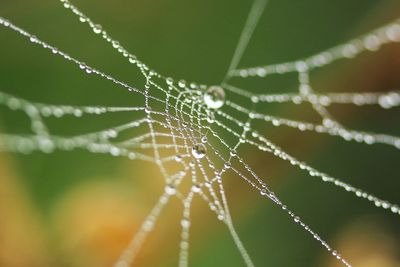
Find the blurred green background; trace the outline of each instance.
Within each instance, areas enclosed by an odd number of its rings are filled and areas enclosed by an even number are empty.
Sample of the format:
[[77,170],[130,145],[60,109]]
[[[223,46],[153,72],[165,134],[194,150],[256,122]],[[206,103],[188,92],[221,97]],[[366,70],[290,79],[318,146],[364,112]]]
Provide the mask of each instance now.
[[[162,179],[153,165],[80,151],[58,152],[50,154],[34,153],[30,155],[0,154],[0,266],[110,266],[162,192]],[[164,75],[206,84],[219,84],[225,74],[251,5],[251,1],[213,0],[114,0],[74,1],[84,12],[143,61]],[[400,238],[399,217],[381,209],[306,174],[271,156],[255,152],[250,148],[243,148],[240,152],[289,207],[355,266],[400,266]],[[387,23],[400,16],[400,3],[396,0],[300,0],[270,0],[240,64],[241,67],[270,64],[293,60],[308,56]],[[106,81],[86,74],[45,50],[33,45],[12,31],[0,27],[0,90],[33,101],[52,104],[126,106],[139,105],[141,100],[128,97],[125,91]],[[313,133],[303,133],[289,128],[275,128],[259,123],[256,128],[291,154],[321,170],[394,203],[400,203],[399,150],[383,145],[369,146]],[[237,230],[257,266],[340,266],[322,247],[290,220],[281,210],[259,199],[259,195],[233,175],[229,180],[227,193]],[[56,1],[0,0],[0,15],[40,38],[88,64],[132,85],[143,86],[137,72],[96,35]],[[365,53],[355,59],[339,62],[312,73],[312,84],[319,92],[346,91],[382,91],[400,88],[400,44],[391,44],[374,53]],[[203,204],[194,204],[190,255],[190,266],[243,266],[242,261],[226,229],[208,212]],[[155,232],[142,250],[137,266],[177,266],[180,206],[174,201],[163,214]],[[353,128],[400,135],[399,110],[383,110],[373,107],[333,106],[330,111],[345,125]],[[111,125],[119,118],[94,116],[84,120],[46,120],[53,134],[77,134]],[[269,78],[231,81],[253,92],[287,92],[296,91],[296,76],[280,75]],[[1,107],[0,128],[4,133],[29,133],[29,122],[23,114],[8,111]],[[315,121],[317,116],[308,108],[289,105],[265,106],[261,111],[289,118]]]

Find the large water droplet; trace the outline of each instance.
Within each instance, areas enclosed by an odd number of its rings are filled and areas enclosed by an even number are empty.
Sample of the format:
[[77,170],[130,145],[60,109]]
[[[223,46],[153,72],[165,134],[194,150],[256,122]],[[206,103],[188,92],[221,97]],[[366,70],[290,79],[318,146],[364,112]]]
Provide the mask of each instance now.
[[206,154],[206,149],[205,145],[204,145],[200,143],[195,145],[192,148],[192,153],[193,157],[198,158],[196,159],[200,159],[203,158]]
[[206,91],[204,95],[204,101],[206,105],[210,108],[215,109],[217,109],[223,106],[225,99],[225,93],[223,88],[219,86],[210,86]]

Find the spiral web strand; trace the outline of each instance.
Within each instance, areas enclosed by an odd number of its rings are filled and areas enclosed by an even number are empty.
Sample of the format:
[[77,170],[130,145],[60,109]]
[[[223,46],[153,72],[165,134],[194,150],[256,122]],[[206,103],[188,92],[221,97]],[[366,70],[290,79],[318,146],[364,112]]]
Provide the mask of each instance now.
[[[259,177],[251,167],[237,152],[239,147],[248,146],[266,153],[270,153],[317,178],[351,193],[395,214],[400,215],[400,207],[382,199],[316,169],[290,155],[254,129],[254,125],[265,122],[277,127],[290,127],[303,131],[312,131],[368,144],[382,143],[400,149],[400,138],[395,136],[354,130],[344,127],[328,112],[327,107],[332,104],[376,105],[386,109],[400,106],[400,91],[391,91],[383,93],[318,93],[310,84],[310,72],[341,59],[352,58],[365,51],[378,51],[380,47],[388,43],[400,42],[400,19],[348,42],[298,61],[241,69],[237,67],[266,4],[267,0],[255,0],[250,12],[226,76],[221,86],[227,91],[226,108],[210,109],[204,102],[204,94],[209,86],[167,78],[153,70],[128,51],[97,24],[67,0],[60,0],[65,8],[75,14],[79,20],[90,28],[142,73],[145,80],[144,88],[136,88],[86,64],[25,31],[4,18],[0,17],[0,25],[20,34],[33,44],[45,49],[62,58],[88,74],[98,76],[144,98],[143,106],[133,107],[80,106],[54,105],[32,102],[0,91],[0,104],[16,111],[23,111],[30,120],[32,134],[0,134],[0,150],[21,153],[39,151],[50,153],[56,150],[66,150],[83,149],[93,153],[109,154],[113,156],[149,162],[157,165],[165,181],[165,188],[163,193],[113,267],[126,267],[134,265],[136,257],[147,236],[154,228],[162,211],[171,198],[177,198],[182,203],[181,236],[179,258],[179,267],[188,266],[189,259],[191,202],[197,197],[207,204],[210,210],[227,228],[246,266],[254,266],[250,256],[235,229],[229,209],[223,179],[228,172],[239,177],[262,197],[271,201],[284,211],[290,219],[308,233],[335,258],[346,266],[352,266],[345,259],[284,204],[265,182],[266,177]],[[98,131],[71,136],[53,135],[45,122],[45,118],[52,117],[60,119],[70,116],[79,118],[90,115],[102,116],[111,113],[134,113],[138,118],[127,123]],[[298,93],[266,94],[255,94],[229,84],[229,80],[234,77],[244,78],[259,77],[286,73],[298,73]],[[268,103],[298,103],[309,102],[322,121],[318,124],[278,117],[256,112],[256,107]],[[229,100],[229,95],[237,95],[250,99],[251,105],[247,107]],[[179,187],[186,180],[191,181],[191,188],[187,193]],[[239,119],[229,113],[232,109],[237,113],[242,113],[248,119]],[[144,134],[134,135],[133,129],[144,129]],[[227,136],[237,139],[234,144],[229,144]],[[131,136],[118,139],[125,132]],[[171,172],[171,165],[179,171]]]

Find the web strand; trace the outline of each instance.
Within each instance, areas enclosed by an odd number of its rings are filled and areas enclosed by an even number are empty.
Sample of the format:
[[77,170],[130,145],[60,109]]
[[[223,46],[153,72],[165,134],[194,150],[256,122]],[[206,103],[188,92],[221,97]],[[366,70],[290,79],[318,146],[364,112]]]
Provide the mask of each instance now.
[[379,50],[384,45],[389,43],[400,42],[400,19],[397,19],[392,22],[371,32],[349,41],[344,44],[339,45],[316,54],[308,57],[303,60],[299,60],[288,62],[262,66],[231,70],[230,75],[232,77],[240,77],[244,78],[249,77],[265,77],[274,74],[282,74],[301,71],[305,65],[310,70],[323,67],[338,60],[345,59],[351,59],[366,51],[375,52]]
[[250,11],[243,29],[240,36],[239,41],[236,47],[231,61],[228,68],[228,72],[223,80],[223,83],[228,79],[231,71],[236,69],[244,53],[249,42],[258,23],[261,17],[268,2],[268,0],[254,0]]

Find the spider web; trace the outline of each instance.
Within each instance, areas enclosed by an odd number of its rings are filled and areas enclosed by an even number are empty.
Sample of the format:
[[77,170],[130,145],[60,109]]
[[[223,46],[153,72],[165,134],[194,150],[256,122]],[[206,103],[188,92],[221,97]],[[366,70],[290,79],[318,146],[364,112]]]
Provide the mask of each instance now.
[[[214,214],[227,228],[246,266],[254,265],[233,224],[225,191],[223,177],[229,172],[239,177],[262,197],[271,201],[285,212],[291,220],[309,234],[336,259],[346,266],[352,266],[345,259],[284,204],[247,162],[237,151],[239,147],[247,146],[275,156],[319,179],[351,193],[395,214],[400,215],[400,207],[382,199],[316,169],[287,153],[253,128],[255,124],[265,122],[277,127],[290,127],[303,131],[310,131],[368,144],[380,143],[400,149],[400,138],[391,135],[353,130],[342,125],[326,110],[331,104],[374,105],[387,109],[400,106],[400,90],[381,93],[319,93],[310,86],[310,72],[341,59],[350,59],[365,51],[377,51],[387,43],[400,42],[400,19],[345,43],[298,61],[239,69],[238,65],[266,5],[267,0],[255,0],[249,14],[226,76],[219,87],[227,93],[223,108],[211,108],[204,100],[211,87],[165,77],[149,67],[128,51],[105,31],[102,26],[94,22],[67,0],[61,0],[62,4],[83,23],[140,71],[145,80],[144,88],[134,87],[84,63],[0,17],[0,24],[24,37],[33,44],[46,49],[90,75],[96,75],[125,89],[135,96],[142,98],[143,106],[125,107],[52,105],[32,102],[0,91],[0,104],[16,111],[23,111],[30,120],[32,134],[0,134],[0,150],[27,154],[36,151],[50,153],[56,150],[72,150],[79,149],[153,163],[158,167],[165,181],[164,192],[116,262],[115,267],[131,266],[148,234],[153,230],[163,209],[173,197],[182,203],[181,236],[179,258],[179,267],[188,266],[191,203],[194,198],[202,199]],[[70,136],[52,135],[43,118],[50,117],[61,119],[69,116],[78,118],[91,115],[101,116],[110,113],[128,113],[137,116],[135,120],[106,129]],[[298,75],[298,93],[256,94],[229,84],[231,78],[267,77],[272,74],[294,73]],[[270,103],[298,103],[308,102],[320,117],[320,123],[293,120],[256,112],[256,107]],[[247,98],[250,104],[245,106],[232,100],[234,95]],[[187,191],[182,185],[186,181],[191,185]],[[135,131],[144,134],[134,135]]]

